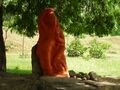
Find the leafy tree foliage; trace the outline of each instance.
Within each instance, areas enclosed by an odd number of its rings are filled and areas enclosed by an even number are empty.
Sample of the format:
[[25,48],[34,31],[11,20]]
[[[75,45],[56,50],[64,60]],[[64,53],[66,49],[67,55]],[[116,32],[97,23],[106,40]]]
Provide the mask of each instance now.
[[[20,33],[24,34],[30,37],[34,35],[36,35],[35,34],[37,30],[37,17],[40,13],[45,7],[52,7],[54,6],[56,10],[56,14],[59,20],[61,25],[66,32],[72,34],[76,36],[82,34],[82,33],[93,34],[100,36],[109,34],[115,30],[117,30],[118,27],[120,27],[120,23],[119,19],[120,13],[120,1],[118,0],[8,0],[4,1],[4,7],[5,9],[4,16],[8,15],[10,16],[9,21],[10,21],[10,25],[9,26],[16,28],[16,31]],[[119,8],[119,12],[118,10]]]
[[113,4],[112,2],[111,9],[111,10],[114,16],[115,25],[115,29],[112,33],[112,35],[120,35],[120,1],[118,0],[116,2],[115,0]]

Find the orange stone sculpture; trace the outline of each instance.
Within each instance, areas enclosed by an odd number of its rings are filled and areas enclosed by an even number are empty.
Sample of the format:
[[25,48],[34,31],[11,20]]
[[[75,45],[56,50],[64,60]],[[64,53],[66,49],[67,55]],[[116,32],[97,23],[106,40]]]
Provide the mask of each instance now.
[[49,76],[64,77],[69,77],[68,69],[67,68],[66,59],[64,54],[65,46],[65,41],[63,31],[61,29],[58,21],[57,18],[54,13],[54,9],[52,8],[48,8],[44,10],[38,17],[38,23],[39,35],[39,39],[37,43],[36,52],[36,54],[39,59],[40,65],[43,71],[43,75],[45,76]]

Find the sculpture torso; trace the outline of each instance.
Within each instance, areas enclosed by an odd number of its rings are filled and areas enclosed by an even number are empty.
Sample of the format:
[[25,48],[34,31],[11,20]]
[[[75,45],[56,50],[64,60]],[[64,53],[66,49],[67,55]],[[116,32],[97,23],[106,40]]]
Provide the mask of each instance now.
[[37,46],[36,53],[39,59],[40,64],[43,70],[43,74],[49,76],[56,76],[65,77],[69,77],[69,75],[67,69],[66,61],[64,53],[65,47],[65,42],[63,33],[61,29],[60,28],[59,24],[55,15],[54,14],[54,9],[50,8],[47,9],[46,8],[38,18],[38,27],[40,36],[38,41]]

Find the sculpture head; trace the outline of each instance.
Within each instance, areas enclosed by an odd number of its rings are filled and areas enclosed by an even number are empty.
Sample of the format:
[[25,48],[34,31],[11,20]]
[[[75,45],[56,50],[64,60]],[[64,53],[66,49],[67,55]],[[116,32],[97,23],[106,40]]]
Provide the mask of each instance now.
[[44,11],[44,15],[45,14],[49,13],[50,14],[54,13],[55,9],[53,8],[46,8],[41,12],[43,13]]

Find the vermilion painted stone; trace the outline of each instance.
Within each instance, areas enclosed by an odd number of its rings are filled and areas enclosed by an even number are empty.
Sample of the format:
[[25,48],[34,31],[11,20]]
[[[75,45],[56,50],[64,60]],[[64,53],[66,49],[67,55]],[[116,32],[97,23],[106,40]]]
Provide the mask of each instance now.
[[52,8],[48,8],[46,9],[39,15],[38,20],[38,22],[39,36],[40,34],[39,39],[37,43],[37,46],[36,53],[39,59],[40,65],[42,68],[44,76],[50,76],[65,77],[69,77],[68,71],[67,68],[66,59],[64,54],[65,46],[65,42],[63,32],[61,29],[57,19],[54,13],[54,9]]

